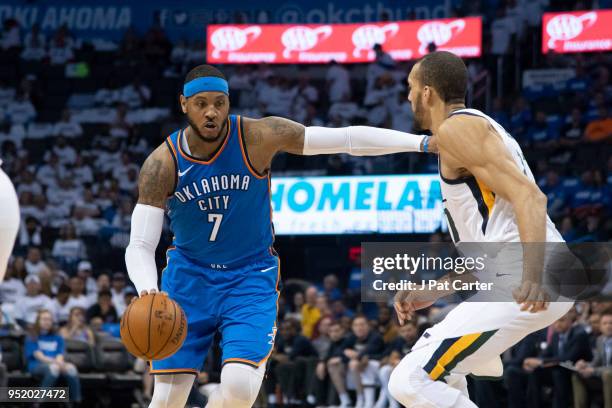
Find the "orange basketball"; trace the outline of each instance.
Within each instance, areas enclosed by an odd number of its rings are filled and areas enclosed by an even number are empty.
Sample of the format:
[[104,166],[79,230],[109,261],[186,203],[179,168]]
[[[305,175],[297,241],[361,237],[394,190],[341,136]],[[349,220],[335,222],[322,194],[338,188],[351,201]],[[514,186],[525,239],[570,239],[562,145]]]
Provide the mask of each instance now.
[[187,323],[184,311],[177,303],[165,295],[157,293],[146,295],[137,299],[126,308],[121,320],[120,330],[121,338],[128,351],[135,356],[147,360],[160,360],[168,357],[175,353],[182,345],[186,337],[187,331]]

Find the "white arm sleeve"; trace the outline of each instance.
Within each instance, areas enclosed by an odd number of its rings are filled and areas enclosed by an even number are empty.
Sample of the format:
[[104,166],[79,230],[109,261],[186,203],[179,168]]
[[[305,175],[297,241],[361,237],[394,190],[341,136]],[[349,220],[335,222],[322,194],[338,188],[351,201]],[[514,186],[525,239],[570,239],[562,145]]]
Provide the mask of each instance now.
[[164,218],[164,210],[157,207],[141,204],[137,204],[133,212],[131,220],[131,227],[130,242],[126,250],[125,258],[128,274],[131,280],[135,285],[139,295],[142,290],[158,289],[157,284],[157,270],[155,260],[155,251],[159,242],[162,230]]
[[405,152],[421,152],[421,143],[426,136],[407,133],[386,129],[362,126],[353,126],[341,128],[312,127],[305,128],[303,155],[347,153],[356,156],[371,156]]

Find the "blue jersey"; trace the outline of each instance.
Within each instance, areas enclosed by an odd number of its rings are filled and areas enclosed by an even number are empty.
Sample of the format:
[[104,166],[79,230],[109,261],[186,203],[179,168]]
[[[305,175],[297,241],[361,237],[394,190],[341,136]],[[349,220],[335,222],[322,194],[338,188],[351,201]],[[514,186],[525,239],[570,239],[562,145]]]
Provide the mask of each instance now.
[[199,160],[190,155],[186,150],[185,129],[177,131],[168,137],[166,141],[174,159],[177,171],[176,188],[168,202],[168,214],[175,237],[172,243],[180,253],[195,264],[217,269],[238,267],[263,256],[269,256],[272,251],[273,237],[270,196],[269,175],[258,175],[249,162],[246,152],[240,116],[230,115],[228,119],[226,137],[216,153],[207,161]]

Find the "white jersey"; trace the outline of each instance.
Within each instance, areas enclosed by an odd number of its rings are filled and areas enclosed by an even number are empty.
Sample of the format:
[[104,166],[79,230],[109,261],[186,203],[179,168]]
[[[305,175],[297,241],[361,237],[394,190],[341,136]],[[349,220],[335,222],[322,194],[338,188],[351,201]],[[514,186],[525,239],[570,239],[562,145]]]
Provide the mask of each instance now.
[[[517,222],[511,203],[495,194],[483,183],[473,176],[459,178],[451,180],[443,177],[440,172],[442,196],[449,228],[454,243],[465,242],[520,242],[520,236]],[[475,109],[461,109],[454,112],[450,116],[460,114],[479,116],[487,120],[500,136],[516,164],[530,180],[535,181],[534,177],[516,140],[507,133],[502,126],[485,114]],[[546,228],[546,242],[563,242],[563,238],[547,215]]]

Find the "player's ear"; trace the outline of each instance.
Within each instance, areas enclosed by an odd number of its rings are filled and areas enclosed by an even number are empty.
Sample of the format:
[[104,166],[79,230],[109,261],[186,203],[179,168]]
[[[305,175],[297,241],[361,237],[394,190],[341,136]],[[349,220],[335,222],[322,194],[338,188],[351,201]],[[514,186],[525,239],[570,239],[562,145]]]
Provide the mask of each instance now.
[[185,115],[187,112],[187,99],[184,95],[180,95],[180,103],[182,111]]

